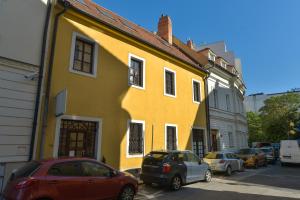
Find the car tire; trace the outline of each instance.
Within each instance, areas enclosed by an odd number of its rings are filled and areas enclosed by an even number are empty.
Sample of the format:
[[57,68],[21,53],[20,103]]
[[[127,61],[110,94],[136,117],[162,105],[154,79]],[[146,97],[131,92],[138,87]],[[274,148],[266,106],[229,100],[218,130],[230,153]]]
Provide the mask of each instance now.
[[135,192],[132,186],[127,185],[127,186],[124,187],[119,195],[118,200],[133,200],[134,198]]
[[180,176],[177,175],[173,177],[170,184],[170,189],[176,191],[180,189],[182,185],[182,181]]
[[231,166],[229,166],[226,168],[226,172],[225,172],[227,176],[231,176],[232,174],[232,170]]
[[205,178],[204,181],[207,182],[211,182],[212,178],[212,174],[210,170],[207,170],[205,174]]

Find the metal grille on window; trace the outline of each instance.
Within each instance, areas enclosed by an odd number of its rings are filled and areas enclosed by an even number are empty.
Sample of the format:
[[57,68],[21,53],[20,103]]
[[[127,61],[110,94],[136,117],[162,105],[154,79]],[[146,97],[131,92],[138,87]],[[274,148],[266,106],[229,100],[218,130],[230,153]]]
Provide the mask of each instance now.
[[176,127],[167,126],[167,150],[176,150],[177,148],[176,133]]
[[84,157],[88,157],[95,158],[95,143],[98,126],[97,122],[82,121],[76,120],[62,120],[61,123],[58,156],[67,156]]
[[171,95],[175,95],[174,80],[174,73],[167,71],[165,73],[166,89],[166,93]]
[[200,102],[200,87],[199,83],[194,81],[193,83],[194,93],[194,101],[199,102]]
[[130,69],[130,84],[138,86],[143,87],[143,62],[139,60],[132,58],[131,59],[131,65],[129,71]]
[[77,36],[75,46],[74,61],[73,68],[74,70],[92,74],[93,72],[93,57],[94,47],[94,43],[87,41],[78,37]]
[[142,124],[138,123],[130,123],[129,132],[129,154],[131,155],[138,154],[142,154],[143,152],[143,128]]

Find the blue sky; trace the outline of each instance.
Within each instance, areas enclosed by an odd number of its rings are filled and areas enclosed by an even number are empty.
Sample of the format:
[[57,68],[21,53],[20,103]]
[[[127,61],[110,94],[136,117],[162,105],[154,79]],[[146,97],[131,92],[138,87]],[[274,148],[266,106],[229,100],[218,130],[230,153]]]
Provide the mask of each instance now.
[[133,0],[94,0],[94,1],[118,14],[151,31],[156,31],[158,20],[161,14],[166,14],[171,17],[173,25],[173,34],[185,41],[190,37],[196,44],[209,43],[222,40],[226,42],[228,50],[233,50],[237,57],[241,58],[243,66],[243,74],[247,89],[247,94],[259,92],[269,93],[286,91],[292,88],[300,88],[300,0],[194,0],[153,0],[149,1]]

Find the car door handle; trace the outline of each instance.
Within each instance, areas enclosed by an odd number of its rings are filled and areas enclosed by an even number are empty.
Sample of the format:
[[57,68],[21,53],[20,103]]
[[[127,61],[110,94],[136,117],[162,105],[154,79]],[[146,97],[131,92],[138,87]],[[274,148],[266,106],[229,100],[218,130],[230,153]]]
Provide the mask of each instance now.
[[56,180],[51,180],[47,182],[50,184],[57,184],[59,182]]

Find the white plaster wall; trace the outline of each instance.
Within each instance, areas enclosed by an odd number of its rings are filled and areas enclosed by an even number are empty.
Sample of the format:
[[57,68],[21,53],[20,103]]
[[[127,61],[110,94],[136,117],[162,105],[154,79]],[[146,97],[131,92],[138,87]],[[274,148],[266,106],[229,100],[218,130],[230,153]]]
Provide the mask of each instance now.
[[41,53],[41,49],[43,32],[46,13],[47,5],[47,0],[0,0],[0,56],[3,57],[12,59],[35,65],[39,65]]

